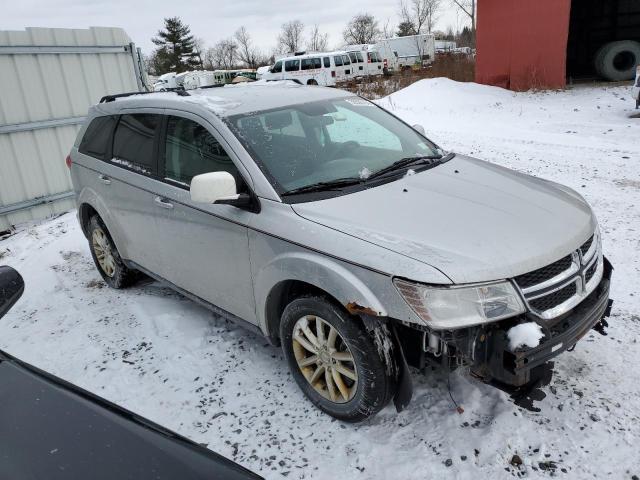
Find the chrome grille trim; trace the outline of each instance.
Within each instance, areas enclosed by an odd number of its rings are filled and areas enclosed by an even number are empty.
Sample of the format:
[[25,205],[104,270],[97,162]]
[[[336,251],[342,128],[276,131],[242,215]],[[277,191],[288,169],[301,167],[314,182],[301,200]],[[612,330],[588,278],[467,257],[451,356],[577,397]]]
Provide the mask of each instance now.
[[[553,277],[535,285],[524,288],[520,288],[517,281],[518,276],[513,281],[521,295],[529,311],[543,320],[551,320],[573,309],[595,289],[602,279],[604,267],[599,230],[571,254],[572,262],[569,268]],[[534,300],[556,294],[572,283],[576,283],[576,293],[561,303],[546,310],[538,310],[532,306]],[[594,264],[596,264],[596,271],[587,283],[586,274]],[[588,244],[588,250],[583,254],[583,250]]]

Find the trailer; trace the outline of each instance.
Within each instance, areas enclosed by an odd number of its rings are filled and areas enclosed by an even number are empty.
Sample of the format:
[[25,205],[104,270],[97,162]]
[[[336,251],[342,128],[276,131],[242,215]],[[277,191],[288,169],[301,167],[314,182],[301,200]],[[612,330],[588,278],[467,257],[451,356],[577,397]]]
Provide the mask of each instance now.
[[408,36],[389,38],[380,40],[376,45],[376,49],[380,55],[384,66],[390,71],[400,71],[417,65],[421,67],[431,64],[435,58],[435,37],[431,34],[420,34]]

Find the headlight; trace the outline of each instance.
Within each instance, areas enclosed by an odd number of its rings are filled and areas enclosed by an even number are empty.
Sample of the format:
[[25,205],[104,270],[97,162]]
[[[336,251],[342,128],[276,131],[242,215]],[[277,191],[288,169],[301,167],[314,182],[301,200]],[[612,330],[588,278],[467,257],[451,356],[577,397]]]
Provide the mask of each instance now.
[[465,327],[499,320],[517,315],[525,312],[525,306],[511,283],[506,281],[468,286],[434,287],[427,286],[398,279],[394,279],[394,283],[399,292],[418,316],[426,322],[430,327],[438,329],[447,329]]

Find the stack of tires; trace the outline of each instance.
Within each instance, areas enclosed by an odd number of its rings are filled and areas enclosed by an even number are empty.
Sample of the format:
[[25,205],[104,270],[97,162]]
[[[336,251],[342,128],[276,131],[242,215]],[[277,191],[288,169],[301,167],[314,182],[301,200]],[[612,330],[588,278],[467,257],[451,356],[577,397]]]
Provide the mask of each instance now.
[[594,63],[596,72],[602,77],[611,81],[624,81],[634,79],[636,74],[636,68],[640,63],[640,42],[628,40],[609,42],[602,46],[595,55]]

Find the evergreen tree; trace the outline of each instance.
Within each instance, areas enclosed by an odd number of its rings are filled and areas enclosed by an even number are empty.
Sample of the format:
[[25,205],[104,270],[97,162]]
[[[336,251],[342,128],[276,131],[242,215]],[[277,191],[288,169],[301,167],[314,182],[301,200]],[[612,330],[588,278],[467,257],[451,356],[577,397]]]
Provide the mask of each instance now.
[[159,31],[156,37],[152,38],[152,42],[158,46],[154,53],[154,63],[156,74],[162,74],[170,72],[174,72],[178,73],[195,69],[200,66],[200,62],[198,58],[198,53],[195,49],[195,42],[194,37],[190,32],[190,28],[186,25],[178,17],[164,18],[165,29]]
[[410,21],[402,21],[398,26],[397,36],[400,37],[415,35],[415,31],[413,25]]

